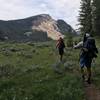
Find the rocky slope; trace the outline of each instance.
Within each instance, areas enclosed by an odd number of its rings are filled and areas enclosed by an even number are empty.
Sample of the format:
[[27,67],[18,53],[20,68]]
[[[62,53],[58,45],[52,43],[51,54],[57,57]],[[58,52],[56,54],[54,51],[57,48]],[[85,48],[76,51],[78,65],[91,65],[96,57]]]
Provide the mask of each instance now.
[[47,41],[51,39],[56,40],[59,36],[59,35],[63,37],[69,35],[67,34],[71,34],[75,35],[76,33],[74,29],[64,21],[62,20],[57,20],[57,21],[53,19],[50,15],[46,14],[42,14],[40,15],[39,15],[23,19],[16,20],[12,20],[6,21],[0,20],[0,40],[9,40],[20,41],[24,42],[29,41]]

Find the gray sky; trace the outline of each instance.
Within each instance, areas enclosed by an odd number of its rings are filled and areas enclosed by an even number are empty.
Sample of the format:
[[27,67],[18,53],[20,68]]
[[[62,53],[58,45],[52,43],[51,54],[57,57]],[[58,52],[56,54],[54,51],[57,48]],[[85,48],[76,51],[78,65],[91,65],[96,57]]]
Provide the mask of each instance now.
[[0,20],[4,20],[19,19],[32,16],[39,14],[49,14],[55,19],[62,19],[64,20],[73,27],[76,28],[77,28],[76,24],[78,23],[77,20],[78,12],[80,4],[80,0],[0,0]]

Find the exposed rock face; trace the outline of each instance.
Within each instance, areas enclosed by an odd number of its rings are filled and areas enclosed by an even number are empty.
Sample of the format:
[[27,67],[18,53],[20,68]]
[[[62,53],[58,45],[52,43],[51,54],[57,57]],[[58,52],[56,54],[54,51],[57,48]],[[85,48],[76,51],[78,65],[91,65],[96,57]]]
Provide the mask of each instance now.
[[[57,21],[56,21],[53,19],[48,15],[46,16],[47,15],[42,15],[42,18],[37,20],[36,19],[34,23],[33,21],[33,25],[32,29],[35,30],[47,32],[47,36],[52,39],[57,40],[59,36],[59,35],[63,37],[63,34],[60,33],[60,30],[57,25]],[[36,24],[35,25],[35,23],[36,23]]]
[[16,20],[4,21],[0,21],[0,39],[12,40],[19,41],[25,41],[23,42],[30,41],[47,41],[51,39],[56,40],[58,39],[59,35],[63,37],[67,35],[67,33],[70,34],[76,34],[76,33],[73,29],[72,27],[62,20],[55,21],[57,20],[52,19],[52,17],[47,14],[43,14],[39,15],[23,19]]

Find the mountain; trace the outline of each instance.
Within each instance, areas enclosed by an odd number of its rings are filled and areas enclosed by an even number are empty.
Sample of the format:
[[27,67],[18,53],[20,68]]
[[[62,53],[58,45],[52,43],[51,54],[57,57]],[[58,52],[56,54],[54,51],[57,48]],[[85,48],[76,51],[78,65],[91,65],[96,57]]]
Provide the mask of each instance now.
[[0,20],[0,40],[9,40],[25,42],[28,41],[46,41],[51,39],[55,40],[57,39],[59,35],[63,37],[64,36],[68,36],[66,35],[71,34],[75,35],[76,33],[74,29],[64,21],[62,20],[57,20],[57,21],[53,19],[50,15],[46,14],[42,14],[40,15],[39,15],[23,19],[15,20],[10,20],[6,21]]

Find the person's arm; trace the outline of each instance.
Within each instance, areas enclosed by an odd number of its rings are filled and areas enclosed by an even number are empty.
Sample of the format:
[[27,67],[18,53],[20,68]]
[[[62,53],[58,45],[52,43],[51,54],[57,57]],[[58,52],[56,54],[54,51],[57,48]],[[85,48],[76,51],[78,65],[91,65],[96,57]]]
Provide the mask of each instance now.
[[79,42],[76,46],[75,44],[73,48],[76,49],[78,49],[83,47],[83,41]]
[[57,41],[56,46],[57,49],[59,45],[59,41]]
[[64,41],[63,42],[63,47],[65,48],[66,47]]
[[98,49],[97,49],[95,40],[94,39],[95,48],[95,52],[98,53]]
[[96,46],[95,50],[96,48],[96,53],[98,53],[98,50]]
[[81,48],[86,52],[88,52],[88,49],[86,48]]

